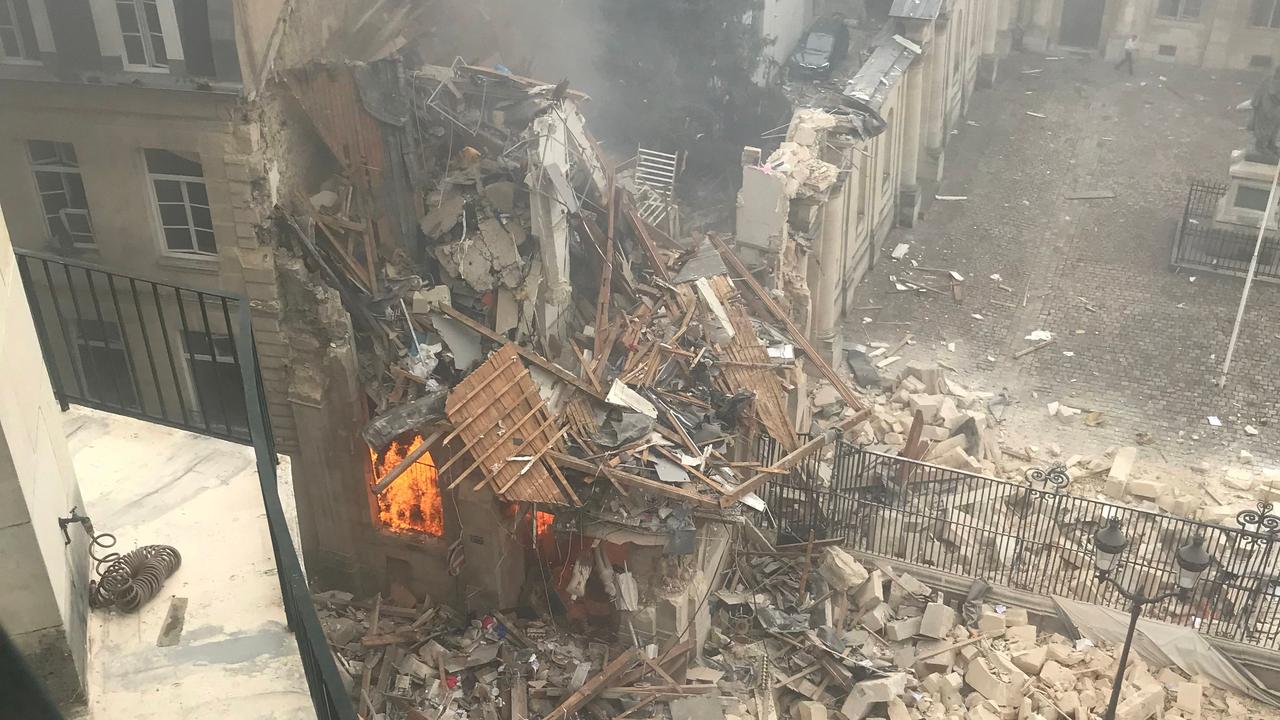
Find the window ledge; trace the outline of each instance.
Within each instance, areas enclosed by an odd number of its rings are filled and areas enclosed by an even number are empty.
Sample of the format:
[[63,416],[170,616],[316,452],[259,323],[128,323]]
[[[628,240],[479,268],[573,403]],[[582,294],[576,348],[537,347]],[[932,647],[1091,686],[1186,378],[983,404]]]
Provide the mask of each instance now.
[[1154,15],[1154,19],[1165,22],[1202,25],[1202,18],[1198,17],[1195,18]]
[[171,268],[217,275],[222,270],[218,256],[201,257],[195,256],[183,256],[168,254],[162,254],[157,260],[157,264]]

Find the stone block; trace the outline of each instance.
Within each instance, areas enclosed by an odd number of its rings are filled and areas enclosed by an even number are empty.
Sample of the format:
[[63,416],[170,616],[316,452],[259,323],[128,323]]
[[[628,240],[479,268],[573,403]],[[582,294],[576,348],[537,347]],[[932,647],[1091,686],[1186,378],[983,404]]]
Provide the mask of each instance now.
[[979,631],[988,636],[1002,636],[1006,629],[1006,621],[1005,616],[993,611],[985,611],[979,619],[978,626]]
[[889,623],[885,629],[885,636],[888,640],[895,641],[906,640],[920,633],[922,622],[922,617],[912,617]]
[[1028,615],[1028,611],[1024,608],[1014,607],[1008,607],[1005,611],[1004,616],[1006,620],[1006,626],[1010,627],[1015,626],[1024,626],[1030,624]]
[[917,393],[909,396],[908,407],[913,414],[917,412],[921,413],[923,420],[926,424],[932,424],[938,421],[940,410],[945,397],[941,395]]
[[1046,660],[1039,673],[1039,677],[1057,691],[1062,692],[1074,688],[1076,681],[1075,674],[1059,663],[1053,660]]
[[863,614],[859,621],[863,625],[868,629],[880,634],[893,618],[893,613],[891,608],[885,603],[879,603]]
[[1137,447],[1124,447],[1117,450],[1113,460],[1112,465],[1108,473],[1104,492],[1109,496],[1116,498],[1123,497],[1128,480],[1137,456]]
[[890,584],[888,603],[893,607],[898,608],[906,601],[912,598],[921,598],[931,596],[932,589],[908,573],[898,574],[898,581]]
[[950,607],[941,603],[931,602],[926,607],[919,630],[919,634],[937,639],[944,639],[949,635],[956,623],[956,612]]
[[888,701],[886,707],[888,716],[888,720],[912,720],[912,716],[905,703],[902,699],[895,697]]
[[1163,709],[1165,694],[1163,688],[1155,687],[1143,690],[1121,701],[1116,712],[1116,720],[1146,720],[1154,716]]
[[1168,492],[1168,488],[1166,484],[1159,481],[1147,479],[1131,479],[1127,485],[1127,492],[1134,497],[1153,500]]
[[813,701],[799,701],[793,707],[792,716],[798,720],[827,720],[828,716],[828,712],[826,707],[822,703]]
[[998,706],[1003,707],[1010,705],[1014,690],[1011,684],[999,677],[989,662],[982,658],[978,658],[967,666],[963,680],[974,690]]
[[857,683],[846,697],[840,710],[846,720],[861,720],[866,717],[872,705],[876,703],[886,703],[895,698],[900,698],[905,691],[908,675],[904,673],[893,673],[885,677],[867,680]]
[[884,576],[879,570],[873,570],[866,581],[862,583],[852,595],[853,609],[857,612],[865,612],[885,601],[884,588]]
[[932,425],[926,425],[921,428],[921,438],[933,442],[940,442],[947,439],[951,436],[951,431],[945,427]]
[[1201,714],[1201,707],[1204,690],[1203,684],[1191,682],[1180,682],[1177,687],[1176,707],[1192,718],[1199,718]]
[[1028,675],[1038,675],[1047,660],[1047,653],[1048,649],[1045,647],[1037,647],[1014,655],[1012,661],[1017,668]]
[[869,579],[869,573],[854,557],[839,547],[830,546],[823,549],[823,556],[818,568],[819,572],[833,588],[842,592],[847,592],[861,585]]
[[1034,626],[1029,625],[1007,626],[1004,636],[1010,642],[1019,644],[1024,647],[1030,647],[1034,646],[1036,642],[1037,630]]

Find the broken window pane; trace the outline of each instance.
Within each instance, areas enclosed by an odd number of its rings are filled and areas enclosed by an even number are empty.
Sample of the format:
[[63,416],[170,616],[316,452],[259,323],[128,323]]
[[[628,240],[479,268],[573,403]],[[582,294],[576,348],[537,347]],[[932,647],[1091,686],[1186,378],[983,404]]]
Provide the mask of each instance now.
[[183,153],[165,150],[153,149],[144,149],[148,173],[174,175],[199,178],[203,176],[202,167],[197,153]]
[[33,139],[26,144],[50,237],[61,242],[90,246],[94,241],[86,194],[80,173],[73,144]]

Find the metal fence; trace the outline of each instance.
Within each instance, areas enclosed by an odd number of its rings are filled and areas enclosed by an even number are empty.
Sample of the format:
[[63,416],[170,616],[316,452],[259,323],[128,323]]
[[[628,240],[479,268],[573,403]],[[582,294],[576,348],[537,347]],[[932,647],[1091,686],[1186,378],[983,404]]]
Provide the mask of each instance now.
[[[1236,229],[1222,226],[1214,221],[1218,205],[1227,194],[1228,185],[1196,181],[1190,188],[1182,219],[1174,234],[1172,262],[1173,267],[1242,276],[1247,273],[1257,240],[1256,230]],[[1256,276],[1265,279],[1280,280],[1280,236],[1272,233],[1263,239],[1259,254]]]
[[[182,288],[55,257],[14,249],[49,374],[62,404],[74,403],[252,445],[287,623],[295,636],[314,708],[320,720],[355,720],[356,715],[321,626],[279,498],[275,448],[268,421],[267,404],[254,345],[249,304],[234,296]],[[228,377],[210,376],[211,368],[199,368],[200,361],[225,366]]]
[[238,298],[224,294],[190,289],[116,273],[88,264],[22,250],[14,250],[56,396],[64,407],[70,402],[242,443],[251,443],[238,348],[242,340],[233,320],[242,305]]
[[[1077,497],[1045,481],[1009,482],[866,450],[842,441],[824,464],[813,458],[767,485],[762,492],[781,542],[841,538],[850,549],[1039,594],[1057,595],[1124,609],[1128,604],[1112,586],[1095,580],[1092,538],[1105,518],[1119,517],[1131,542],[1114,577],[1126,587],[1148,591],[1171,587],[1178,573],[1174,552],[1193,537],[1202,536],[1215,562],[1189,597],[1150,609],[1147,616],[1195,628],[1205,634],[1280,650],[1280,561],[1276,546],[1280,539],[1280,521],[1266,504],[1235,519],[1233,526],[1213,525]],[[767,439],[760,447],[760,462],[771,465],[784,453]]]

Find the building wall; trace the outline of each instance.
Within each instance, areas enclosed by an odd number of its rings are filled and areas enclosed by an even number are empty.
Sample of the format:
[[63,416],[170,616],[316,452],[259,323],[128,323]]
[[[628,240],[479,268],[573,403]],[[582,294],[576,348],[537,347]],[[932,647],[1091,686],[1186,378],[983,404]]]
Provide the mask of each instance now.
[[786,64],[795,47],[814,18],[812,0],[760,0],[760,34],[766,44],[756,78],[758,84],[767,85]]
[[[1280,28],[1251,26],[1250,17],[1253,0],[1209,0],[1202,2],[1197,16],[1172,17],[1161,14],[1160,0],[1105,0],[1098,52],[1113,62],[1123,56],[1123,43],[1131,33],[1139,36],[1138,61],[1165,62],[1215,68],[1241,69],[1260,66],[1253,64],[1256,59],[1269,58],[1272,65],[1280,63]],[[1063,46],[1062,21],[1064,3],[1070,4],[1081,0],[1023,0],[1019,10],[1019,22],[1024,27],[1026,47],[1035,51],[1056,52]]]
[[0,348],[0,373],[6,380],[0,384],[0,578],[0,622],[55,700],[66,706],[83,699],[83,676],[87,643],[86,632],[88,585],[87,536],[78,525],[68,528],[72,542],[66,546],[57,520],[83,505],[61,425],[60,412],[51,388],[4,219],[0,215]]

